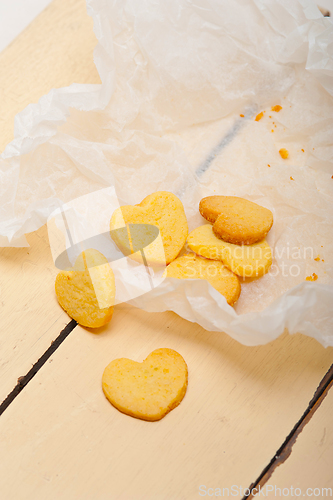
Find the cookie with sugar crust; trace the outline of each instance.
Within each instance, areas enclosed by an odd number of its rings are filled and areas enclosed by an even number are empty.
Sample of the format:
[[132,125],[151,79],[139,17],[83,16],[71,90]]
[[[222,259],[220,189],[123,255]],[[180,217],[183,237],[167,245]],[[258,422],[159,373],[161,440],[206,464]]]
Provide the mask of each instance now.
[[199,210],[202,216],[207,220],[213,224],[213,231],[216,236],[227,242],[240,245],[249,245],[257,242],[263,240],[271,228],[273,223],[273,215],[270,210],[246,199],[233,196],[211,196],[205,198],[200,201]]

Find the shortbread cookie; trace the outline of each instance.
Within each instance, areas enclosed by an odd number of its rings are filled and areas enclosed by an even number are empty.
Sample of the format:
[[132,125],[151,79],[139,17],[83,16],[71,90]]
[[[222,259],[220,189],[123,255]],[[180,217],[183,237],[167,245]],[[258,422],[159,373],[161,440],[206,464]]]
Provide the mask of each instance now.
[[187,366],[182,356],[172,349],[162,348],[154,351],[141,363],[124,358],[114,360],[105,368],[102,379],[102,387],[105,395],[112,405],[125,414],[145,420],[152,421],[159,420],[181,403],[186,393],[188,381],[188,373]]
[[224,241],[214,235],[212,226],[207,224],[193,230],[189,235],[187,239],[187,246],[198,255],[214,260],[222,261],[227,268],[239,276],[244,277],[258,277],[267,273],[272,263],[272,256],[271,249],[265,239],[251,245],[235,245]]
[[239,244],[251,244],[263,240],[272,226],[273,222],[273,216],[271,211],[246,199],[230,196],[211,196],[201,200],[199,208],[201,215],[209,221],[213,223],[213,230],[216,236],[230,243]]
[[55,289],[58,300],[63,309],[82,326],[94,328],[101,327],[110,321],[112,317],[115,297],[115,281],[113,273],[107,260],[101,253],[94,249],[90,249],[81,253],[77,259],[72,270],[62,271],[58,273],[55,283]]
[[[122,206],[113,213],[110,224],[111,235],[117,245],[123,252],[126,255],[133,253],[141,254],[132,250],[139,248],[141,242],[148,263],[155,264],[168,264],[175,259],[184,245],[188,234],[188,227],[186,217],[182,203],[173,193],[169,192],[160,191],[147,196],[139,205],[131,206],[132,205]],[[114,230],[124,227],[125,224],[140,224],[140,235],[134,234],[130,227],[127,233]],[[160,232],[160,236],[146,246],[145,243],[151,241],[151,231],[148,226],[144,228],[144,224],[149,225],[157,226]]]
[[213,224],[216,220],[224,208],[223,202],[226,197],[224,196],[210,196],[202,199],[199,204],[199,211],[202,216],[208,221]]
[[224,266],[222,262],[206,259],[193,254],[186,254],[186,255],[179,257],[168,266],[165,272],[165,276],[181,279],[202,279],[206,280],[219,292],[226,298],[228,304],[232,305],[238,300],[241,290],[240,282],[236,275]]

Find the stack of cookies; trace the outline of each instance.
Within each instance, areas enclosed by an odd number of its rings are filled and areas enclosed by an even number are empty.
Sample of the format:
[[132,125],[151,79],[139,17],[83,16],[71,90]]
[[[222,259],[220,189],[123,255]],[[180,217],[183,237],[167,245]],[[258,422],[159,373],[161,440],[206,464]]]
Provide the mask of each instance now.
[[[209,260],[203,256],[190,253],[177,258],[185,245],[188,234],[188,227],[184,208],[180,200],[173,193],[161,191],[149,195],[138,205],[121,207],[113,213],[110,225],[111,235],[119,248],[125,253],[129,250],[125,246],[138,247],[131,237],[119,238],[117,230],[123,226],[132,224],[151,225],[157,226],[159,229],[164,251],[160,252],[156,240],[144,248],[144,253],[149,265],[167,265],[165,276],[181,279],[205,279],[218,291],[224,296],[229,304],[233,305],[239,297],[241,289],[238,277],[222,263],[215,260]],[[140,252],[132,252],[132,259],[141,260]],[[142,234],[140,238],[144,240],[146,235]]]
[[273,215],[270,210],[248,200],[242,198],[230,196],[211,196],[201,200],[199,207],[200,214],[213,225],[204,225],[191,232],[187,241],[189,248],[197,254],[207,258],[223,262],[225,266],[237,275],[243,278],[259,277],[267,273],[272,263],[272,255],[271,250],[265,238],[273,223]]
[[238,276],[244,278],[256,278],[266,274],[272,263],[272,255],[271,250],[265,238],[273,223],[273,216],[271,211],[250,201],[238,197],[224,196],[211,196],[201,200],[199,207],[200,214],[210,223],[197,228],[190,233],[187,239],[187,246],[194,254],[183,255],[167,267],[167,276],[181,278],[196,278],[207,279],[226,299],[229,304],[233,305],[239,297],[241,288]]
[[[200,214],[210,223],[197,228],[188,235],[188,227],[184,208],[181,201],[173,193],[161,191],[147,196],[140,204],[123,206],[113,212],[110,223],[111,236],[122,252],[135,260],[142,260],[143,252],[148,265],[166,265],[165,276],[181,279],[205,279],[220,293],[225,297],[228,304],[233,305],[239,297],[241,290],[239,278],[258,278],[267,272],[272,262],[271,250],[265,238],[273,223],[273,216],[270,210],[242,198],[227,196],[212,196],[202,199],[199,206]],[[62,307],[83,326],[99,327],[108,322],[112,316],[115,293],[114,275],[104,256],[92,249],[82,252],[73,269],[59,273],[56,280],[56,294]],[[159,238],[151,238],[152,228],[159,229]],[[178,257],[186,243],[191,252]],[[123,231],[124,225],[128,231]]]

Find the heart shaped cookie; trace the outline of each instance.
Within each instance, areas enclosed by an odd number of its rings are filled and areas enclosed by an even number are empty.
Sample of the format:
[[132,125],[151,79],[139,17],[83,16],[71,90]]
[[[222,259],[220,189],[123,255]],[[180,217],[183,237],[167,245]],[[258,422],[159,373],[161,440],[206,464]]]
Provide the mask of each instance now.
[[107,260],[101,253],[93,249],[89,249],[80,254],[75,263],[73,269],[59,272],[56,278],[55,289],[58,300],[63,309],[82,326],[96,328],[104,325],[110,321],[112,317],[115,297],[115,281],[113,273]]
[[151,421],[159,420],[178,405],[185,395],[188,382],[188,373],[187,366],[182,356],[172,349],[162,348],[154,351],[141,363],[125,358],[116,359],[105,368],[102,379],[102,387],[105,395],[112,405],[125,414],[141,419]]
[[241,286],[239,280],[236,275],[224,266],[222,262],[206,259],[194,254],[185,254],[172,262],[166,269],[164,274],[165,276],[180,279],[202,279],[206,280],[219,292],[225,297],[229,305],[233,305],[238,300],[241,290]]
[[249,245],[257,242],[263,240],[272,226],[273,222],[273,215],[270,210],[246,199],[232,196],[211,196],[201,200],[199,206],[200,213],[205,219],[214,224],[213,229],[216,236],[227,242],[240,245],[241,244]]
[[215,236],[211,225],[206,224],[195,229],[189,234],[187,241],[189,248],[197,254],[212,260],[222,261],[227,268],[239,276],[246,277],[259,277],[267,273],[272,263],[272,254],[271,249],[265,239],[251,245],[237,245],[223,241]]
[[[175,259],[184,245],[188,234],[188,227],[186,217],[182,203],[173,193],[169,192],[160,191],[147,196],[140,204],[133,206],[129,205],[120,207],[112,215],[110,224],[111,236],[119,248],[127,255],[132,253],[135,260],[141,260],[140,252],[133,251],[133,248],[137,249],[141,245],[148,263],[163,265],[168,264]],[[140,231],[135,233],[131,232],[126,233],[116,230],[127,225],[131,225],[136,224],[140,225]],[[149,242],[152,240],[151,233],[151,226],[157,226],[160,232],[160,237],[155,238],[152,242],[145,246],[145,242]],[[132,241],[134,237],[136,241]]]

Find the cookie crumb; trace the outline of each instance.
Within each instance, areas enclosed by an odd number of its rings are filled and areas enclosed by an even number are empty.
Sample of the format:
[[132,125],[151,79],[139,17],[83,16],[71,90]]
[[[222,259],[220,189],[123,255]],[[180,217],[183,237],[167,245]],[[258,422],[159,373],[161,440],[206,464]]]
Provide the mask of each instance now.
[[306,276],[306,281],[315,281],[319,278],[318,277],[316,273],[312,273],[312,275],[307,277]]
[[263,117],[263,112],[260,113],[256,116],[255,121],[258,121],[262,119]]
[[276,105],[272,107],[271,110],[277,112],[279,112],[282,108],[282,106],[278,105]]
[[302,147],[301,151],[304,152],[304,149]]
[[240,117],[244,117],[244,114],[240,114]]
[[313,259],[316,261],[320,261],[320,256],[319,255],[315,258]]
[[270,167],[269,163],[268,166],[269,167]]
[[294,180],[295,179],[291,176],[290,175],[290,180]]
[[281,148],[279,151],[280,155],[283,159],[287,159],[289,155],[288,149],[287,151],[285,148]]

